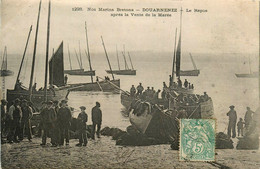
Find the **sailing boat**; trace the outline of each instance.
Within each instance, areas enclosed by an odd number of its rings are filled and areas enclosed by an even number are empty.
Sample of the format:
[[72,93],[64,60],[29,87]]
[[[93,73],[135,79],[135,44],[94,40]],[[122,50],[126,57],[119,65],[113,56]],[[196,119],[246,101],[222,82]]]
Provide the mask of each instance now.
[[66,74],[73,75],[88,76],[95,76],[95,70],[92,70],[91,64],[89,59],[88,59],[90,66],[90,70],[85,71],[82,65],[82,62],[80,49],[80,45],[79,44],[79,49],[80,59],[78,59],[78,55],[77,55],[76,51],[75,51],[77,59],[79,65],[79,69],[72,69],[71,58],[70,59],[70,54],[69,45],[68,48],[69,61],[70,65],[70,70],[64,70],[65,75]]
[[180,76],[198,76],[200,74],[200,70],[198,69],[197,68],[194,60],[191,54],[192,53],[189,53],[190,57],[191,60],[194,68],[194,70],[180,70]]
[[250,57],[249,58],[249,73],[237,74],[235,74],[237,78],[258,78],[259,76],[259,72],[252,72],[251,68],[251,64]]
[[128,56],[131,64],[131,68],[129,68],[126,60],[125,53],[125,49],[124,47],[124,52],[122,52],[123,57],[124,59],[125,65],[125,69],[120,69],[120,65],[119,61],[117,47],[116,50],[117,54],[118,70],[112,70],[114,71],[108,70],[105,71],[110,74],[113,72],[113,74],[122,75],[136,75],[136,71],[133,66],[130,54],[128,51]]
[[7,49],[5,45],[4,52],[2,59],[2,63],[0,73],[1,78],[3,76],[9,76],[13,75],[13,71],[7,69]]
[[[116,91],[117,92],[120,86],[120,80],[118,79],[114,79],[113,73],[112,75],[113,79],[112,80],[108,79],[102,79],[101,77],[97,77],[96,80],[96,82],[93,81],[93,76],[91,76],[91,82],[89,83],[82,83],[70,84],[68,85],[68,89],[71,91],[97,91],[108,92],[112,92]],[[88,42],[87,30],[86,21],[85,23],[86,33],[86,37],[87,51],[85,51],[85,53],[88,58],[89,62],[90,70],[92,70],[89,47]],[[110,67],[111,69],[111,66],[106,52],[103,40],[102,38],[102,44],[103,44],[106,55]],[[102,80],[99,80],[100,79]]]
[[26,99],[30,101],[37,107],[44,101],[53,100],[58,100],[62,99],[67,98],[69,92],[65,86],[64,82],[63,61],[63,41],[58,49],[54,54],[50,62],[50,81],[51,87],[47,89],[47,78],[48,68],[49,38],[50,16],[51,4],[49,0],[48,16],[47,37],[46,53],[45,74],[45,84],[43,89],[36,90],[36,85],[32,86],[33,81],[35,61],[36,57],[37,42],[38,32],[38,28],[40,16],[41,4],[41,0],[40,0],[39,7],[37,22],[36,31],[33,54],[32,65],[29,88],[24,87],[19,79],[22,67],[23,67],[23,63],[26,52],[29,39],[31,34],[32,26],[30,28],[29,34],[27,40],[23,56],[20,66],[15,86],[13,90],[7,90],[7,99],[10,107],[11,102],[17,98]]

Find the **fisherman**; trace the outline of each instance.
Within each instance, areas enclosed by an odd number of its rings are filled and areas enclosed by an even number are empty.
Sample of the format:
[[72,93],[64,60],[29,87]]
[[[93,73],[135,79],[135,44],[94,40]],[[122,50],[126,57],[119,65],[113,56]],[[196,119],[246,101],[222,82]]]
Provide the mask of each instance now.
[[31,124],[30,119],[32,118],[33,114],[32,109],[28,104],[27,100],[23,99],[25,100],[22,100],[21,108],[22,112],[21,129],[20,137],[19,140],[22,141],[24,137],[24,135],[25,129],[27,132],[27,140],[28,138],[29,142],[31,142],[32,136],[31,128]]
[[[56,146],[57,144],[58,146],[60,138],[59,135],[60,137],[58,122],[57,123],[57,118],[56,118],[53,123],[52,133],[54,134],[53,137],[53,144],[54,142]],[[58,112],[60,108],[59,106],[59,102],[58,100],[54,100],[53,103],[53,107],[55,111],[57,117]]]
[[7,109],[6,107],[8,102],[4,99],[2,99],[1,102],[1,143],[3,143],[3,133],[7,128],[6,122],[7,118]]
[[176,88],[178,87],[176,86],[178,86],[176,82],[173,82],[173,87]]
[[97,75],[96,78],[96,82],[99,82],[99,79]]
[[254,112],[249,108],[251,107],[247,107],[247,111],[246,111],[244,119],[245,121],[245,127],[247,130],[249,126],[252,121],[252,116]]
[[163,82],[163,88],[167,88],[167,86],[165,82]]
[[34,91],[38,91],[36,89],[37,85],[36,81],[32,87],[32,90]]
[[133,84],[130,90],[130,94],[131,96],[135,96],[136,90],[134,86]]
[[154,87],[152,87],[151,90],[151,94],[152,98],[153,96],[156,92],[154,89]]
[[243,135],[244,123],[242,118],[240,118],[239,122],[237,124],[238,136],[240,136],[240,133],[242,137]]
[[159,88],[158,91],[154,93],[153,98],[153,103],[156,104],[158,103],[159,95],[159,94],[161,91]]
[[19,143],[19,140],[18,142],[17,138],[19,135],[21,122],[22,112],[20,105],[20,99],[16,98],[18,99],[15,99],[13,105],[9,108],[9,112],[8,114],[10,118],[10,132],[8,134],[7,138],[9,143],[13,143],[14,142]]
[[[98,138],[100,138],[100,131],[102,120],[102,112],[100,108],[100,103],[98,102],[96,102],[96,106],[92,108],[92,118],[93,128],[92,135],[92,139],[95,139],[95,131],[96,133]],[[97,133],[96,130],[96,125],[97,127]]]
[[236,136],[236,131],[235,127],[236,129],[237,114],[235,110],[234,111],[235,106],[232,105],[228,108],[230,108],[230,110],[227,114],[227,116],[229,116],[228,132],[228,136],[231,137],[231,130],[232,132],[232,138],[235,138]]
[[79,114],[77,118],[78,122],[79,138],[79,143],[75,145],[78,146],[82,146],[82,143],[84,147],[85,146],[87,145],[86,128],[86,123],[88,120],[88,116],[85,111],[86,109],[86,107],[85,106],[81,106],[80,108],[81,112]]
[[209,97],[207,93],[208,92],[204,92],[204,93],[203,97],[204,101],[208,101]]
[[69,128],[71,124],[71,120],[72,116],[71,111],[67,106],[67,102],[66,100],[62,100],[61,102],[61,106],[57,114],[57,122],[59,126],[60,137],[60,141],[59,143],[60,145],[64,145],[64,137],[66,140],[66,145],[69,145]]
[[192,89],[194,89],[194,85],[192,83],[191,88]]
[[181,88],[182,88],[182,82],[179,76],[178,79],[178,87]]
[[169,86],[170,88],[173,84],[173,79],[171,75],[169,75]]
[[64,84],[67,85],[68,77],[69,76],[65,75],[64,80]]
[[137,85],[137,95],[142,95],[142,93],[144,89],[142,85],[142,83],[139,83],[138,87]]
[[50,135],[51,139],[51,143],[53,147],[55,147],[57,146],[54,140],[55,140],[54,138],[55,136],[53,132],[52,133],[54,126],[54,121],[55,121],[57,116],[55,111],[52,107],[53,102],[52,101],[48,101],[47,103],[47,107],[42,110],[40,114],[41,115],[42,129],[42,143],[39,145],[44,146],[46,145],[47,136]]
[[185,79],[184,86],[187,90],[188,86],[188,84],[189,84],[187,80],[188,79]]
[[190,90],[191,88],[191,84],[189,82],[188,87]]

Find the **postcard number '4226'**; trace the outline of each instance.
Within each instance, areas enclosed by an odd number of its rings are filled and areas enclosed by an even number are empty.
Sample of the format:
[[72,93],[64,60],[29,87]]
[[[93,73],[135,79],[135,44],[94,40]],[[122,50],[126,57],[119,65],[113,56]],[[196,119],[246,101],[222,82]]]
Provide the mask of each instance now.
[[72,11],[82,11],[83,10],[82,7],[74,7],[73,6]]

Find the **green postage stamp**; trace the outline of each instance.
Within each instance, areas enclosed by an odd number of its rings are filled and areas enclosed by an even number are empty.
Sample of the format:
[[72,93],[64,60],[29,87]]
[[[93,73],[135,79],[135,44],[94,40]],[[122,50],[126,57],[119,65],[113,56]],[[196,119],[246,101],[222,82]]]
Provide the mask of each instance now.
[[179,157],[180,161],[214,161],[215,159],[215,119],[181,119],[180,124],[180,146]]

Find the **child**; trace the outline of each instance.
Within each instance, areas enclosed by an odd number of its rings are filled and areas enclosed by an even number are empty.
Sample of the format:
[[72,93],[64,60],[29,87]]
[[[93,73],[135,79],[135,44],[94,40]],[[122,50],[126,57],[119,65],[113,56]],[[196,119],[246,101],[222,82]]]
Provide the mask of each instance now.
[[237,122],[238,136],[240,136],[240,132],[242,137],[243,135],[243,131],[244,125],[243,127],[244,123],[242,118],[241,117],[238,123]]
[[88,116],[85,111],[86,109],[86,107],[85,106],[81,106],[80,108],[81,110],[80,114],[79,114],[77,119],[78,121],[79,138],[79,143],[75,145],[78,146],[82,146],[82,142],[84,147],[85,146],[87,145],[86,129],[86,123],[88,120]]

